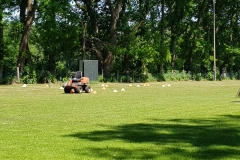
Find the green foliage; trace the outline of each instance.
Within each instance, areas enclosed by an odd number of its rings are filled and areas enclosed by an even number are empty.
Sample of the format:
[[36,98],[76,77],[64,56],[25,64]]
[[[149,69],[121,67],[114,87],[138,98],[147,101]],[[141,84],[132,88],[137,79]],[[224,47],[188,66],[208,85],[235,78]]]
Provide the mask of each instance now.
[[[99,81],[119,82],[121,77],[125,82],[144,81],[162,81],[169,80],[173,81],[192,80],[213,80],[213,61],[214,63],[213,51],[212,6],[212,2],[192,1],[158,1],[154,0],[144,1],[123,1],[121,11],[117,20],[116,26],[112,26],[117,39],[108,39],[111,37],[110,33],[111,17],[109,4],[101,1],[77,1],[81,6],[76,7],[75,2],[61,0],[57,1],[44,0],[39,2],[37,10],[36,18],[29,34],[28,46],[30,51],[28,57],[32,66],[31,72],[31,76],[24,73],[24,81],[31,83],[35,83],[35,77],[37,77],[37,82],[45,83],[47,78],[54,83],[61,78],[66,77],[69,71],[78,69],[78,60],[83,58],[83,27],[86,23],[85,46],[85,50],[87,59],[97,59],[101,62],[100,66],[106,62],[110,65],[111,71],[108,77],[103,78]],[[217,54],[216,61],[219,68],[228,65],[229,79],[237,79],[240,66],[240,61],[239,28],[238,2],[227,3],[223,2],[218,2],[217,10],[221,10],[215,22],[222,27],[218,27],[216,48]],[[3,18],[0,23],[4,25],[3,34],[3,39],[0,40],[4,44],[0,54],[5,56],[0,62],[3,67],[3,74],[4,82],[15,75],[20,41],[23,27],[14,11],[20,3],[10,3],[10,0],[6,0],[1,3]],[[177,70],[174,74],[166,72],[158,76],[159,73],[172,69]],[[112,58],[106,59],[110,50],[113,54]],[[217,73],[218,80],[222,80],[221,75]],[[118,77],[117,72],[126,74]],[[163,66],[160,72],[158,66]],[[182,70],[186,70],[186,73],[181,73]],[[149,71],[153,76],[148,76]],[[126,71],[131,72],[129,75]]]
[[131,83],[133,82],[133,78],[129,75],[123,75],[122,77],[121,75],[121,80],[122,82]]
[[48,83],[52,82],[50,83],[56,83],[57,81],[57,80],[56,76],[51,73],[48,71],[43,71],[43,74],[42,72],[41,77],[37,78],[41,80],[41,82]]
[[119,75],[119,77],[118,79],[116,74],[111,74],[111,76],[107,77],[106,76],[103,80],[102,76],[99,76],[98,80],[100,81],[98,82],[121,82],[132,83],[134,82],[139,83],[149,82],[153,82],[176,81],[185,81],[194,80],[198,81],[205,80],[212,80],[210,79],[205,79],[210,77],[202,75],[201,73],[195,74],[197,75],[192,75],[192,73],[190,72],[186,73],[185,71],[181,71],[181,72],[175,70],[174,72],[170,71],[165,73],[159,74],[145,73],[144,75],[143,73],[137,74]]
[[62,77],[62,82],[66,82],[70,79],[68,77],[64,77],[63,79]]
[[104,82],[103,77],[104,76],[100,75],[98,77],[98,81],[100,82]]
[[6,76],[2,78],[0,78],[0,84],[11,84],[13,81],[13,77],[11,76]]
[[154,61],[154,58],[157,53],[156,51],[150,43],[146,40],[142,38],[137,37],[136,40],[131,43],[129,50],[129,54],[132,55],[133,55],[134,59],[141,59],[141,61],[145,64],[147,64]]
[[237,80],[240,80],[240,71],[239,71],[234,74],[234,78]]
[[214,72],[207,72],[207,74],[205,76],[207,80],[213,81],[214,79]]
[[22,82],[25,84],[35,84],[37,81],[37,76],[36,71],[34,67],[35,66],[29,65],[27,66],[25,66],[23,70],[23,72],[22,72],[20,77]]
[[194,80],[198,81],[202,81],[204,78],[201,73],[197,73],[196,76],[194,74],[193,78],[194,76]]
[[166,81],[166,79],[164,73],[159,73],[161,74],[157,74],[157,80],[158,82],[162,82]]
[[39,83],[56,83],[58,81],[55,75],[54,75],[48,71],[43,70],[38,72],[37,71],[34,67],[35,66],[30,65],[28,65],[24,67],[23,72],[22,72],[20,77],[22,82],[26,84],[34,84],[38,82]]
[[61,77],[65,77],[66,75],[66,69],[67,71],[66,65],[66,61],[59,61],[57,62],[56,63],[56,77],[60,78]]
[[161,81],[185,81],[192,80],[192,77],[191,72],[187,73],[184,71],[178,72],[180,71],[175,70],[172,72],[173,71],[168,71],[168,72],[162,75],[161,76],[160,82]]
[[148,74],[144,74],[142,75],[140,81],[141,79],[140,83],[143,82],[156,82],[157,80],[157,78],[155,76],[154,77],[152,73],[146,73]]
[[0,52],[4,52],[2,53],[0,53],[0,57],[3,56],[3,58],[4,59],[0,60],[0,65],[4,66],[3,67],[3,77],[2,81],[4,81],[4,84],[7,80],[8,82],[6,83],[12,83],[12,76],[13,78],[16,74],[16,69],[17,57],[19,49],[18,50],[20,37],[18,34],[19,30],[20,32],[20,27],[19,22],[15,21],[10,21],[12,22],[5,22],[4,25],[3,39],[2,42],[3,44]]

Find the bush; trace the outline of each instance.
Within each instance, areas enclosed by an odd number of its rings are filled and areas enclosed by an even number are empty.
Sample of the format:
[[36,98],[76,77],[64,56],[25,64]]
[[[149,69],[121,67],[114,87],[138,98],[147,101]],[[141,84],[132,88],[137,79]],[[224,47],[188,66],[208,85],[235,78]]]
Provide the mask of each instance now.
[[235,78],[236,80],[240,80],[240,71],[239,71],[235,73]]
[[145,82],[152,82],[157,81],[157,78],[150,73],[146,73],[148,74],[143,75],[142,81]]
[[101,75],[98,76],[98,81],[101,82],[103,82],[103,76]]
[[162,73],[160,74],[158,74],[157,77],[157,81],[159,82],[166,81],[165,75]]
[[50,83],[48,82],[56,83],[57,81],[56,77],[48,71],[45,71],[44,76],[45,82]]
[[204,79],[201,73],[197,73],[195,77],[194,75],[196,81],[202,81]]
[[208,80],[213,81],[214,79],[214,73],[211,71],[207,73],[205,77],[207,81]]
[[0,78],[0,84],[7,84],[12,83],[12,79],[14,79],[10,76],[6,77]]
[[116,73],[112,73],[108,79],[108,81],[113,82],[118,82],[117,78],[115,74]]
[[125,75],[121,77],[122,81],[123,82],[132,83],[133,81],[132,77],[129,76],[129,75]]
[[66,69],[67,71],[66,66],[66,62],[64,61],[59,61],[57,62],[56,63],[56,76],[59,80],[61,76],[62,77],[65,77],[66,75]]
[[47,83],[51,82],[52,83],[56,83],[58,81],[55,75],[52,74],[48,71],[43,71],[45,70],[41,71],[41,74],[39,71],[38,83]]
[[37,83],[37,78],[36,69],[35,71],[34,67],[30,66],[25,66],[21,75],[21,81],[26,84],[33,84]]
[[109,81],[111,81],[111,77],[109,78],[103,78],[102,74],[101,76],[100,74],[98,77],[98,82],[102,82],[103,83],[104,82],[105,83]]

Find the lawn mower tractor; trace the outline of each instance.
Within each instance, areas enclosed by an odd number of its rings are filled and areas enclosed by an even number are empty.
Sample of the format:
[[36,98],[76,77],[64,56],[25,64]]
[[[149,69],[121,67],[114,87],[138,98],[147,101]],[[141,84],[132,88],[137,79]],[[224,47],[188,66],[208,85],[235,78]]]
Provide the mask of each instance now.
[[89,85],[88,86],[89,81],[90,81],[88,77],[82,77],[82,72],[80,71],[75,72],[77,73],[72,73],[70,78],[68,82],[63,85],[64,91],[66,93],[73,93],[73,89],[75,93],[82,93],[84,90],[86,93],[90,93],[91,91],[91,89]]

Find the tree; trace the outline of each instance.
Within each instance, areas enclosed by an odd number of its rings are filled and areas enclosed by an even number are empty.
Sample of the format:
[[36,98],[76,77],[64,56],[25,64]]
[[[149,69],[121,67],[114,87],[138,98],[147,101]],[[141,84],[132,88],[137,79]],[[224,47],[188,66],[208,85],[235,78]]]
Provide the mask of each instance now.
[[[78,15],[74,12],[72,6],[68,2],[64,0],[60,0],[56,2],[54,1],[46,1],[42,0],[39,4],[38,22],[36,20],[36,34],[35,38],[36,38],[34,43],[38,43],[42,49],[44,59],[42,63],[42,67],[37,69],[43,69],[49,71],[52,75],[57,75],[56,70],[57,65],[61,62],[69,64],[76,60],[80,60],[81,55],[80,54],[81,39],[82,29]],[[75,67],[75,69],[79,67]],[[58,78],[60,77],[58,74]]]
[[3,23],[3,3],[1,0],[0,5],[0,78],[2,78],[3,74],[2,75],[3,70],[3,66],[4,52],[4,47],[3,32],[4,28]]
[[[39,70],[43,70],[59,78],[60,74],[56,71],[60,68],[78,70],[78,59],[95,59],[99,60],[99,71],[103,68],[105,77],[119,71],[124,74],[134,71],[143,74],[148,72],[159,73],[169,70],[175,71],[184,69],[191,72],[193,76],[199,73],[205,73],[211,80],[211,75],[213,63],[213,6],[212,1],[202,0],[178,1],[168,0],[137,0],[133,1],[127,0],[74,0],[74,6],[73,1],[61,0],[57,1],[41,0],[19,0],[15,1],[7,0],[1,0],[0,5],[0,77],[4,77],[6,72],[14,72],[11,68],[15,67],[12,62],[16,63],[22,71],[24,66],[32,66],[35,73],[38,74]],[[239,70],[240,33],[239,20],[240,15],[239,8],[239,0],[234,0],[229,3],[229,0],[223,0],[216,3],[216,30],[217,68],[220,69],[227,66],[228,71],[236,74]],[[20,19],[4,18],[5,14],[15,13],[11,11],[17,8],[17,4],[20,8]],[[17,30],[18,25],[17,21],[20,21],[22,25],[22,31]],[[16,44],[20,34],[20,39],[17,43],[19,52],[15,56]],[[18,38],[13,39],[14,35]]]
[[[101,65],[104,71],[104,74],[107,75],[111,72],[110,71],[114,57],[114,53],[112,52],[110,48],[114,47],[116,45],[117,35],[117,23],[119,19],[119,15],[121,11],[123,3],[123,0],[116,0],[112,2],[111,0],[106,0],[106,2],[100,1],[101,0],[96,1],[92,1],[84,0],[81,1],[75,0],[75,2],[79,9],[83,11],[84,15],[89,18],[90,24],[87,26],[91,26],[90,31],[92,45],[91,43],[91,49],[95,54]],[[108,25],[102,23],[100,27],[99,26],[98,22],[99,22],[101,18],[103,18],[105,22],[106,21]],[[107,21],[105,20],[109,20],[109,24]],[[104,35],[103,33],[108,33]],[[103,17],[104,15],[105,13],[105,17]],[[107,32],[103,31],[106,30]]]
[[[0,3],[0,78],[3,78],[4,64],[5,64],[4,61],[5,57],[8,58],[7,55],[7,45],[8,45],[5,39],[9,39],[10,37],[5,36],[8,34],[4,34],[5,32],[5,28],[7,24],[7,21],[11,20],[13,17],[10,14],[14,7],[15,7],[15,3],[11,2],[11,0],[2,0]],[[7,17],[6,15],[10,15],[10,16]],[[8,30],[10,28],[9,26]]]
[[[35,17],[35,13],[37,9],[38,4],[38,0],[34,0],[34,2],[31,0],[21,0],[20,7],[20,22],[21,22],[23,26],[21,42],[20,43],[18,59],[17,66],[18,66],[20,71],[22,71],[25,64],[26,65],[31,59],[31,55],[28,44],[28,40],[30,31]],[[26,13],[26,9],[27,11],[27,16]]]

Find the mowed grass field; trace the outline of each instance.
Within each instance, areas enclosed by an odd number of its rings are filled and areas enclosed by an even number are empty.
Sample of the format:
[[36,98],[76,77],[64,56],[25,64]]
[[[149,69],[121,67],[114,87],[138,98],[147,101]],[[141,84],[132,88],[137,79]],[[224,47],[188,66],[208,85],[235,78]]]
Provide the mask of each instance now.
[[[102,84],[94,84],[91,86],[97,94],[88,93],[76,94],[64,94],[59,84],[51,84],[50,88],[42,84],[28,85],[24,89],[21,84],[7,85],[0,85],[0,159],[20,160],[57,159],[55,160],[76,159],[195,159],[240,159],[240,98],[235,98],[240,86],[240,81],[229,81],[212,82],[206,81],[166,82],[172,86],[161,87],[165,83],[149,83],[150,87],[142,84],[138,88],[136,83],[131,87],[125,83],[107,83],[108,87],[103,91]],[[119,92],[113,93],[114,88]],[[121,91],[122,87],[126,91]]]

